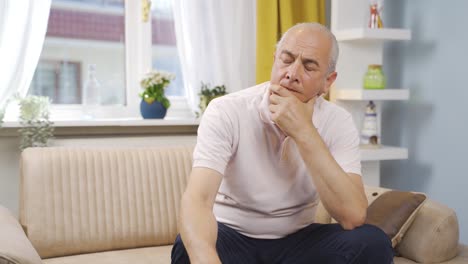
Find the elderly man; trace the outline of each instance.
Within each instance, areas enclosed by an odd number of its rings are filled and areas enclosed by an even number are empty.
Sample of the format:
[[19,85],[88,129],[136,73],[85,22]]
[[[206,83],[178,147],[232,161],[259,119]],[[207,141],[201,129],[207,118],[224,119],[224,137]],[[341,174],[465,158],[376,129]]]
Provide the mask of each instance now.
[[[327,92],[337,76],[335,69],[338,53],[336,38],[326,27],[315,23],[297,24],[287,31],[277,45],[270,81],[212,101],[204,115],[199,128],[193,166],[188,185],[182,199],[180,219],[180,233],[175,242],[172,252],[172,263],[378,263],[392,263],[393,255],[390,239],[377,227],[365,224],[367,203],[362,182],[359,152],[359,136],[350,114],[343,109],[323,99],[320,95]],[[315,214],[319,200],[338,224],[322,224],[314,223]]]

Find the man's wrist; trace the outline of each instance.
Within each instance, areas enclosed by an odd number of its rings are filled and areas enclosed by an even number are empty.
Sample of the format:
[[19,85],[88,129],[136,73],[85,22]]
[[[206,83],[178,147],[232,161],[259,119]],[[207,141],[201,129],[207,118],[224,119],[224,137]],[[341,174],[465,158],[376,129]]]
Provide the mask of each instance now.
[[310,141],[311,136],[318,132],[317,131],[315,127],[312,123],[308,124],[304,124],[301,129],[296,130],[296,134],[295,132],[293,136],[292,134],[291,136],[296,143],[296,144],[300,144],[301,142],[305,142]]

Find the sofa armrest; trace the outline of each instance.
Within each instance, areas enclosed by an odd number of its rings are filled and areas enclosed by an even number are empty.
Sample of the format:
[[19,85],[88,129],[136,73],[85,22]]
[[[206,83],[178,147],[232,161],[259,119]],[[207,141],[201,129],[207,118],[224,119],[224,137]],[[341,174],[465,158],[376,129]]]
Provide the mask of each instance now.
[[429,199],[428,198],[416,215],[415,219],[398,245],[396,249],[403,257],[410,259],[419,263],[437,263],[449,260],[456,256],[458,252],[459,234],[459,229],[457,217],[454,211],[446,206]]
[[26,236],[21,226],[15,217],[4,207],[0,206],[0,264],[41,264],[42,262],[40,257]]

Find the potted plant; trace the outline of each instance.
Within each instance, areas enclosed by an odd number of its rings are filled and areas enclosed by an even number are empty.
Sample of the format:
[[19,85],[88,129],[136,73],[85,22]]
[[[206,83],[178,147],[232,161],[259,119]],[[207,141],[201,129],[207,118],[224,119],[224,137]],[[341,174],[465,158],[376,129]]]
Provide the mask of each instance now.
[[4,114],[4,110],[2,109],[0,109],[0,129],[2,127],[3,123]]
[[21,135],[20,149],[23,150],[29,147],[46,147],[48,143],[49,139],[53,137],[54,128],[52,126],[53,123],[49,120],[49,110],[50,98],[43,96],[39,96],[29,95],[24,98],[17,98],[20,106],[20,115],[19,117],[22,128],[18,129]]
[[170,103],[168,99],[165,95],[165,88],[167,88],[172,80],[175,78],[175,75],[171,73],[163,71],[153,70],[145,75],[145,77],[141,80],[140,84],[143,91],[140,95],[142,99],[140,105],[140,109],[142,117],[146,119],[153,118],[164,118],[166,114],[167,110],[170,106]]
[[201,85],[201,90],[199,94],[200,98],[200,101],[199,106],[202,113],[204,112],[208,105],[210,101],[216,98],[224,95],[227,94],[226,89],[224,85],[216,86],[212,88],[210,88],[208,84],[204,84],[203,81]]

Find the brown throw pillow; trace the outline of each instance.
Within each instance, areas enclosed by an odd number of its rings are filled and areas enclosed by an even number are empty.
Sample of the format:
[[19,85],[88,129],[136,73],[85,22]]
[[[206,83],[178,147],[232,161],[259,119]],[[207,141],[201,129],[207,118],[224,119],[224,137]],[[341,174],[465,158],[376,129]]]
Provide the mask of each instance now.
[[374,225],[379,227],[388,235],[392,242],[392,246],[395,247],[401,240],[403,236],[413,221],[418,211],[421,207],[426,198],[425,194],[399,191],[389,191],[382,194],[370,204],[367,210],[367,216],[366,223]]

